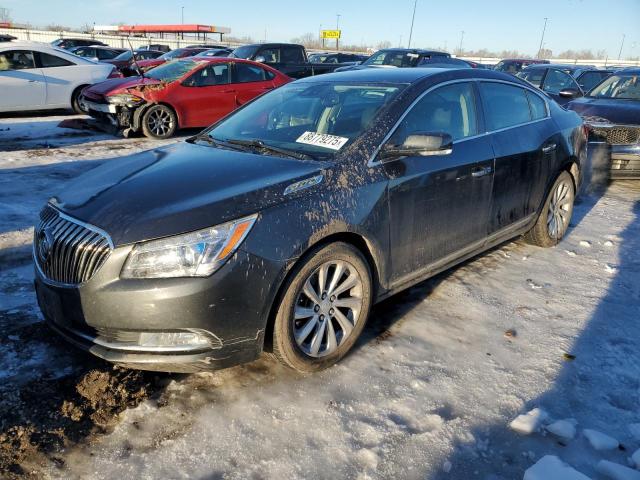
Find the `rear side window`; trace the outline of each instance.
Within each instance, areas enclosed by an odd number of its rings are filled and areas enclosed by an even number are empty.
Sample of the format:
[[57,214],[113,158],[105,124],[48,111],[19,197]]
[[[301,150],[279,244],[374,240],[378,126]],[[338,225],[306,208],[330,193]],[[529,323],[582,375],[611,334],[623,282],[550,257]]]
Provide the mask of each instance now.
[[517,76],[527,81],[535,86],[539,88],[541,86],[542,80],[544,76],[545,70],[543,69],[535,69],[529,70],[525,69],[518,73]]
[[534,93],[529,91],[525,91],[529,101],[532,120],[536,120],[544,118],[547,116],[546,104],[544,100]]
[[467,82],[463,82],[440,87],[430,92],[417,102],[400,124],[391,141],[394,144],[402,144],[408,135],[419,132],[448,133],[454,141],[478,134],[475,94],[472,85]]
[[531,115],[525,89],[515,86],[501,83],[491,82],[480,82],[480,90],[484,101],[485,109],[485,116],[487,123],[488,130],[497,130],[525,123],[531,121]]
[[25,69],[31,69],[35,68],[34,56],[32,51],[22,50],[14,50],[8,51],[0,52],[0,71],[20,70]]
[[41,68],[47,68],[69,66],[74,65],[73,63],[67,60],[60,57],[45,53],[41,52],[38,52],[39,60]]
[[236,79],[237,83],[259,82],[266,80],[266,74],[265,70],[259,67],[253,65],[241,63],[237,63],[235,67],[236,69]]
[[586,72],[580,76],[578,82],[583,90],[587,92],[591,90],[601,81],[610,74],[603,72],[597,72]]
[[546,92],[556,94],[562,90],[566,88],[574,88],[577,86],[573,78],[568,74],[559,70],[553,69],[549,69],[542,88]]
[[121,52],[111,50],[97,49],[96,50],[98,59],[112,59],[119,55],[120,53]]
[[304,59],[301,48],[291,47],[283,47],[281,50],[281,61],[284,63],[300,63],[304,62]]

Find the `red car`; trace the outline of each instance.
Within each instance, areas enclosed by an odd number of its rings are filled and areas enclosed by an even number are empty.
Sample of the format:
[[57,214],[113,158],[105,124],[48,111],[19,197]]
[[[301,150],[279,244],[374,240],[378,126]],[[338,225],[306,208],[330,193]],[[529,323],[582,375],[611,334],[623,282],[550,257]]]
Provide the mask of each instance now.
[[146,73],[141,77],[107,80],[84,89],[80,98],[80,107],[93,117],[124,130],[125,135],[141,130],[147,137],[162,139],[171,137],[178,128],[206,127],[223,117],[241,105],[266,92],[293,80],[267,65],[247,60],[218,57],[192,57],[166,63]]
[[137,64],[144,72],[163,64],[171,60],[190,57],[207,50],[207,48],[178,48],[162,55],[156,58],[138,61]]

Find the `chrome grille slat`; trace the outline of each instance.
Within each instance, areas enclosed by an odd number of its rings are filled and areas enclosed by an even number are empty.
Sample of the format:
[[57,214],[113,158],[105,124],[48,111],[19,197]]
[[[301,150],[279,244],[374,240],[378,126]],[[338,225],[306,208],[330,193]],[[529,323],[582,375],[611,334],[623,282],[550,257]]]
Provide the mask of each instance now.
[[40,214],[40,221],[34,232],[34,259],[43,275],[52,281],[69,285],[77,285],[88,281],[100,268],[111,252],[112,246],[109,238],[101,230],[73,219],[61,213],[51,206],[46,206]]

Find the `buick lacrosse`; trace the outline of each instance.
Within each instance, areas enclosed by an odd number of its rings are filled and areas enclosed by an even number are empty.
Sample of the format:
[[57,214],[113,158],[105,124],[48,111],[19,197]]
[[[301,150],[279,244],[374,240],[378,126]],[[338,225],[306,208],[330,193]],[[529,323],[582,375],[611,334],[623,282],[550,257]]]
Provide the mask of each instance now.
[[578,114],[564,110],[542,92],[512,76],[490,70],[417,68],[413,69],[366,69],[311,77],[285,85],[249,103],[186,142],[112,160],[71,182],[44,207],[35,230],[34,249],[37,297],[46,320],[66,339],[108,361],[134,368],[170,371],[191,371],[220,368],[254,360],[265,350],[302,373],[326,368],[344,356],[355,344],[375,303],[509,239],[522,235],[536,246],[554,246],[567,233],[586,149],[586,134]]

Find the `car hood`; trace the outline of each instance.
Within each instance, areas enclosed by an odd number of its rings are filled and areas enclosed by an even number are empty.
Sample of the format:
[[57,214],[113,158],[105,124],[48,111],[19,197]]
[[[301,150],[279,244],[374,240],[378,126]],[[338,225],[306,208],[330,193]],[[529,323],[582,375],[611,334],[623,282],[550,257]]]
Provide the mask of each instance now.
[[144,77],[126,77],[124,78],[116,78],[107,80],[91,86],[84,90],[84,94],[89,97],[94,96],[104,96],[128,90],[134,88],[138,88],[143,86],[156,85],[161,83],[160,81]]
[[575,111],[584,117],[600,117],[616,124],[620,124],[635,125],[640,124],[640,102],[632,100],[622,100],[584,97],[568,103],[567,108]]
[[284,193],[286,187],[331,165],[329,162],[307,161],[221,149],[184,142],[108,161],[66,185],[64,191],[49,201],[71,216],[105,230],[110,236],[115,246],[197,230],[251,214],[279,203],[288,198]]

